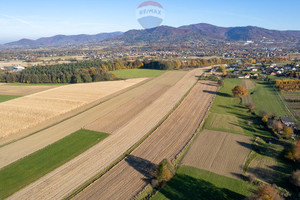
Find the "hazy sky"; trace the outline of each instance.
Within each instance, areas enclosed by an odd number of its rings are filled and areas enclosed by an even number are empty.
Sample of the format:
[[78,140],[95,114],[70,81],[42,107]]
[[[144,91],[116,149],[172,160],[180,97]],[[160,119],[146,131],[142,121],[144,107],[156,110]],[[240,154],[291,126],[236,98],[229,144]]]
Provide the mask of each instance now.
[[[109,0],[107,1],[99,0],[8,0],[0,0],[1,4],[0,9],[0,43],[12,41],[24,38],[36,39],[40,37],[57,35],[58,34],[94,34],[103,32],[122,31],[126,31],[132,29],[142,29],[136,19],[136,8],[144,0]],[[177,26],[199,23],[208,23],[220,26],[240,26],[253,25],[271,29],[288,30],[300,30],[300,0],[159,0],[165,10],[165,19],[162,25]]]

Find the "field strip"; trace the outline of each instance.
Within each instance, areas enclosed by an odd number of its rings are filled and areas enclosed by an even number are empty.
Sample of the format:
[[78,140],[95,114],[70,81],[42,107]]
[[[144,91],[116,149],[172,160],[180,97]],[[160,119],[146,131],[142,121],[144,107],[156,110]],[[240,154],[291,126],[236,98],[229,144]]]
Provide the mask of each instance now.
[[243,79],[242,81],[242,85],[246,88],[244,89],[250,90],[254,89],[256,87],[254,82],[251,80]]
[[0,199],[6,198],[19,190],[29,184],[37,180],[43,176],[84,152],[85,151],[105,138],[109,136],[109,134],[96,132],[82,129],[78,131],[49,146],[34,153],[18,161],[7,167],[0,170]]
[[27,86],[16,86],[0,83],[0,95],[15,95],[24,96],[40,92],[50,89],[58,87],[60,87],[59,85],[51,86],[37,86],[33,85]]
[[203,69],[198,69],[189,72],[179,81],[160,97],[127,124],[103,141],[63,166],[55,170],[34,183],[13,195],[10,199],[61,199],[69,195],[77,188],[118,158],[119,157],[132,146],[142,138],[157,125],[162,118],[169,113],[169,112],[192,86],[197,80],[196,75],[202,74]]
[[122,105],[113,111],[102,117],[90,124],[84,127],[85,129],[102,132],[109,133],[113,134],[116,130],[120,128],[127,123],[134,117],[144,109],[152,103],[160,96],[164,93],[170,88],[167,86],[160,85],[152,88],[147,91],[141,95],[133,99],[125,105]]
[[133,79],[122,81],[112,81],[83,84],[69,85],[56,88],[19,98],[9,101],[0,103],[0,138],[4,138],[10,135],[15,134],[21,131],[52,119],[88,104],[124,89],[139,83],[146,79]]
[[163,158],[174,159],[193,136],[201,123],[205,117],[205,114],[214,96],[214,92],[218,91],[215,83],[204,81],[198,82],[189,94],[172,114],[136,149],[127,157],[96,181],[76,196],[75,199],[132,199],[150,182],[154,175],[155,167]]
[[234,134],[216,131],[204,130],[197,138],[194,142],[186,155],[182,161],[183,165],[191,166],[210,171],[219,174],[233,178],[239,178],[242,174],[243,170],[243,166],[251,150],[251,146],[252,140],[250,137]]
[[[251,90],[255,88],[255,83],[251,80],[242,80],[242,84],[245,88],[246,90],[247,88],[248,92],[249,93],[249,90]],[[242,97],[242,103],[246,105],[251,104],[253,104],[253,101],[251,96],[250,95],[250,94],[247,94],[247,95]]]
[[119,91],[98,99],[97,100],[82,106],[78,108],[66,113],[51,119],[50,119],[30,128],[28,128],[19,132],[15,134],[9,135],[8,137],[2,138],[0,140],[0,148],[3,148],[2,147],[31,136],[42,131],[52,127],[58,124],[70,119],[71,118],[81,114],[86,111],[95,107],[109,100],[138,87],[148,82],[153,79],[145,79],[145,80],[126,88]]
[[137,96],[142,94],[146,91],[158,85],[163,85],[171,87],[173,85],[184,76],[188,72],[179,72],[174,71],[168,72],[138,87],[121,94],[80,114],[75,116],[47,129],[41,131],[35,134],[0,148],[0,168],[1,168],[25,156],[26,156],[55,142],[80,129],[94,121],[118,108],[119,106],[124,105]]

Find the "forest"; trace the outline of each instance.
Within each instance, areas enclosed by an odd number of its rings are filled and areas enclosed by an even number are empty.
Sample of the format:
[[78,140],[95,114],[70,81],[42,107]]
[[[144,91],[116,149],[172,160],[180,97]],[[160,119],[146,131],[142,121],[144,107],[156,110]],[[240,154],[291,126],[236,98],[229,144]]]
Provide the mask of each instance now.
[[138,69],[143,68],[147,69],[170,70],[186,68],[191,68],[211,65],[220,64],[224,64],[230,62],[228,60],[213,58],[214,59],[184,60],[152,60],[146,59],[142,60],[138,59],[134,60],[129,60],[123,59],[111,61],[102,61],[100,60],[84,62],[80,62],[65,64],[42,66],[35,66],[27,68],[20,72],[16,72],[0,71],[0,82],[13,83],[15,82],[20,83],[31,83],[35,84],[40,83],[53,83],[57,84],[64,83],[83,83],[114,80],[117,78],[110,72],[115,70],[124,69]]

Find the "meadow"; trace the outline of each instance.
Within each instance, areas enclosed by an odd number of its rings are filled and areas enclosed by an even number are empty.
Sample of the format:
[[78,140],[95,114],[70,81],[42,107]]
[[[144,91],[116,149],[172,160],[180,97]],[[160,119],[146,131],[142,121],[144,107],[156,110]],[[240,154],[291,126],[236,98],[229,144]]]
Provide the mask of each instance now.
[[11,100],[17,98],[21,97],[20,96],[14,95],[0,95],[0,103],[3,102]]
[[0,170],[0,199],[4,199],[31,183],[50,172],[79,155],[99,142],[108,136],[108,134],[85,130],[80,130],[55,143],[48,146],[20,160],[5,167]]
[[185,166],[181,166],[177,171],[175,177],[170,181],[166,187],[165,187],[152,198],[152,200],[160,200],[171,199],[186,200],[190,199],[207,200],[207,199],[212,200],[241,200],[250,195],[255,187],[252,185],[246,182],[230,178],[223,176],[204,170],[198,169],[193,167]]
[[123,69],[121,70],[117,70],[110,73],[114,74],[117,78],[129,79],[127,78],[134,78],[151,77],[155,77],[159,76],[166,71],[162,70],[158,70],[148,69]]

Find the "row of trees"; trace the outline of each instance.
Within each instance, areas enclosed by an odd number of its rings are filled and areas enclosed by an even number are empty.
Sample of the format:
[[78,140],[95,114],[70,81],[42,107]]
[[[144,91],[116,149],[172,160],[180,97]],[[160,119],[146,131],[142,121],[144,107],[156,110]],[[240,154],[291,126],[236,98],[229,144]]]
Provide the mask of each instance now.
[[164,70],[180,69],[180,68],[201,66],[210,65],[227,62],[226,60],[214,58],[206,60],[205,59],[193,60],[150,60],[146,59],[142,62],[140,59],[132,60],[123,59],[111,61],[95,61],[83,62],[64,64],[44,66],[37,66],[31,67],[26,69],[21,72],[0,72],[0,82],[4,82],[11,83],[15,82],[26,83],[74,83],[103,81],[107,80],[111,80],[115,78],[111,73],[106,73],[109,71],[113,71],[121,69],[135,69],[142,68]]
[[289,91],[293,91],[300,90],[300,80],[298,79],[287,79],[285,80],[275,80],[275,83],[276,87],[280,89],[280,90]]
[[33,73],[28,70],[24,70],[23,72],[15,73],[0,73],[0,82],[15,83],[13,82],[26,83],[80,83],[84,83],[101,81],[105,81],[112,80],[115,78],[113,74],[108,73],[101,68],[97,67],[93,67],[89,68],[74,69],[73,71],[65,70],[67,71],[56,72],[52,70],[41,72],[37,72]]

